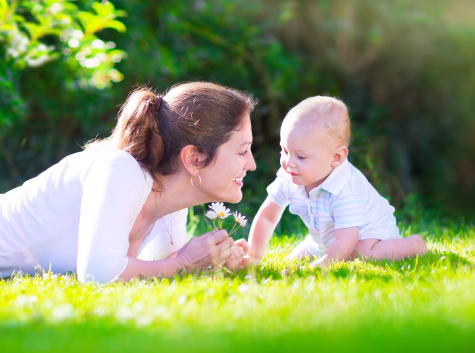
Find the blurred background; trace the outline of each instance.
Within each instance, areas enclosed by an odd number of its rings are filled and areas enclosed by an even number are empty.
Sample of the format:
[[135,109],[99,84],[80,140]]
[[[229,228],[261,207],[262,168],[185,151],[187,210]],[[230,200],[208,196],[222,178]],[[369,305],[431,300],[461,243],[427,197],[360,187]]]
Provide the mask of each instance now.
[[261,102],[252,117],[254,136],[253,150],[258,170],[247,175],[240,210],[251,218],[266,196],[265,187],[272,181],[279,166],[279,129],[281,121],[289,109],[305,98],[316,95],[331,95],[341,98],[349,107],[352,124],[350,160],[398,210],[397,217],[409,222],[424,217],[455,217],[474,220],[475,171],[475,2],[468,0],[443,1],[439,0],[241,0],[181,1],[119,0],[115,1],[61,0],[26,1],[0,0],[0,194],[19,185],[69,154],[76,152],[91,138],[108,136],[115,123],[117,111],[131,90],[139,85],[148,85],[162,92],[178,82],[201,80],[210,81],[247,91]]

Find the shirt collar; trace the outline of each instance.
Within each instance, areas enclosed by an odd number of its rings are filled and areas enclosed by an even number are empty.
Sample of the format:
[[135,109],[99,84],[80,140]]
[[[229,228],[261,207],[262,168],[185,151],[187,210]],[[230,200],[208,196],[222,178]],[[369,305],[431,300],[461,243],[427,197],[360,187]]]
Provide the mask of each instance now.
[[339,166],[333,169],[333,170],[320,186],[316,188],[311,190],[310,193],[314,190],[319,188],[327,191],[332,194],[336,196],[341,190],[345,184],[349,180],[351,173],[351,165],[346,158],[345,161]]
[[289,181],[291,181],[292,180],[290,175],[281,167],[280,167],[276,174],[277,176]]
[[[336,195],[340,192],[344,185],[349,179],[351,174],[351,165],[346,158],[343,163],[332,171],[322,184],[315,188],[310,191],[308,195],[311,199],[315,199],[320,192],[320,190],[324,190],[334,195]],[[291,176],[281,168],[277,171],[277,176],[282,178],[291,182]],[[306,195],[305,187],[297,185],[292,183],[292,189],[296,190],[301,196]]]

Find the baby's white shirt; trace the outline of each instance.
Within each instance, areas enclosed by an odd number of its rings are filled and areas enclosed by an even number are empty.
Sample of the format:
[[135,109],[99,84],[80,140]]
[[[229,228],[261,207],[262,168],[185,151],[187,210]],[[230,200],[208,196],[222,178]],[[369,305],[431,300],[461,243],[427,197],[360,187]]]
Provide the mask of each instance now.
[[394,209],[385,198],[381,196],[369,182],[364,175],[346,159],[341,165],[335,168],[321,185],[313,189],[307,194],[305,187],[292,183],[291,178],[281,167],[277,173],[277,179],[267,187],[268,193],[273,202],[282,207],[289,207],[289,212],[300,216],[307,227],[312,238],[323,252],[335,239],[335,230],[353,227],[359,227],[359,239],[373,238],[382,239],[395,239],[400,237],[394,214]]

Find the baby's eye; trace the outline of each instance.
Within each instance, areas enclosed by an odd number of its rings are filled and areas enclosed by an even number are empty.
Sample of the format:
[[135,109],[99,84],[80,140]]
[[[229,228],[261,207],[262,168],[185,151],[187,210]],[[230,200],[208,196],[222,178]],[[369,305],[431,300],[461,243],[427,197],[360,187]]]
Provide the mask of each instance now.
[[283,150],[282,151],[281,149],[280,154],[287,154],[287,151]]
[[297,155],[297,158],[300,160],[304,160],[306,157],[301,156]]

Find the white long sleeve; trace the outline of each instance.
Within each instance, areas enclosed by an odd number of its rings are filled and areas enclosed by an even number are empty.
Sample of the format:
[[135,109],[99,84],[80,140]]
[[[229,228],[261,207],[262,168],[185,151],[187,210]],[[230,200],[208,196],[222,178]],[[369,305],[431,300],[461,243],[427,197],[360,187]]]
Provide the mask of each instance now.
[[23,185],[0,196],[0,277],[8,277],[15,271],[21,271],[28,274],[34,274],[36,266],[58,273],[77,271],[80,281],[93,280],[104,283],[111,281],[123,271],[127,264],[128,239],[130,230],[152,188],[152,179],[148,174],[144,173],[133,157],[121,150],[110,149],[106,150],[80,152],[68,156],[36,177],[27,181]]
[[128,261],[127,254],[129,247],[129,235],[136,218],[152,188],[151,178],[148,174],[144,173],[133,158],[124,158],[119,154],[114,156],[99,157],[91,166],[83,182],[83,192],[80,209],[80,217],[79,221],[77,271],[79,280],[86,281],[108,282],[114,279],[124,271]]

